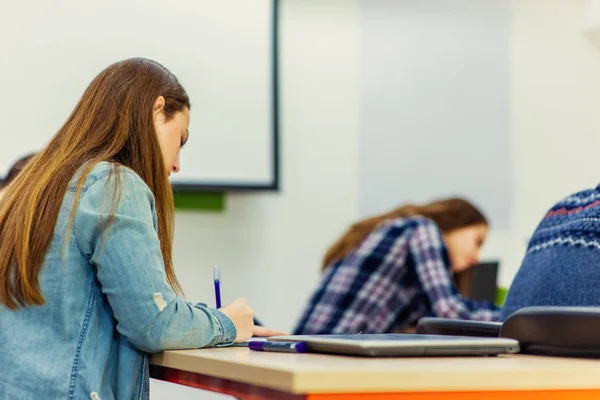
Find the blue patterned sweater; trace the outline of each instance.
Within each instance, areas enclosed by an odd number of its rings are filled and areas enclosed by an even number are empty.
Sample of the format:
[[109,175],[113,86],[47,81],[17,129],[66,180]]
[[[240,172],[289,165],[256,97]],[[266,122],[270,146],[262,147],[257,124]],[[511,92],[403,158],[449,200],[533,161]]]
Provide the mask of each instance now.
[[518,309],[528,306],[600,306],[600,186],[595,189],[582,191],[566,198],[555,205],[546,215],[537,228],[531,240],[521,266],[511,286],[502,310],[502,320]]

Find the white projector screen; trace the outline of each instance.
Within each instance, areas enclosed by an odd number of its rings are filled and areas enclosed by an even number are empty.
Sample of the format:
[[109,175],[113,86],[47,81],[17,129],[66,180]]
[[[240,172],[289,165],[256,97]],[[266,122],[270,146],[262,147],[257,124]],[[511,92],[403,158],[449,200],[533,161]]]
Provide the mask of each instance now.
[[171,70],[179,79],[187,91],[192,103],[189,140],[181,155],[181,172],[173,175],[172,181],[181,191],[213,188],[234,189],[278,189],[277,150],[277,0],[181,0],[174,3],[157,0],[21,0],[3,3],[0,13],[0,86],[2,90],[0,102],[3,129],[0,146],[0,178],[4,177],[11,163],[22,155],[41,149],[61,126],[91,80],[103,69],[114,62],[131,57],[144,57],[156,60]]

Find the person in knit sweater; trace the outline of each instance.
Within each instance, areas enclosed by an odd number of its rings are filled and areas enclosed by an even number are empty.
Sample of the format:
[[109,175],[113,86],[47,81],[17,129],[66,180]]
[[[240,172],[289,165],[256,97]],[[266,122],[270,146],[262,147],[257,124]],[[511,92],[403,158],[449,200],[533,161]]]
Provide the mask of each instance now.
[[578,192],[560,201],[547,212],[531,238],[527,251],[520,268],[510,288],[501,312],[501,318],[505,319],[520,308],[531,306],[600,306],[600,186],[594,189]]

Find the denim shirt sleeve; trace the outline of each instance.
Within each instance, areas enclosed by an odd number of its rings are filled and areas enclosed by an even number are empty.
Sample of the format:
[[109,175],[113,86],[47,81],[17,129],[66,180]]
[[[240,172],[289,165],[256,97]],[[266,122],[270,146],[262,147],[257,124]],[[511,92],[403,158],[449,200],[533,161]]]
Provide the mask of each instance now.
[[[117,322],[117,330],[135,346],[144,351],[152,353],[172,349],[197,348],[231,344],[235,340],[236,330],[231,320],[218,310],[191,305],[175,294],[167,281],[158,235],[154,225],[155,212],[153,194],[141,178],[131,171],[119,167],[121,196],[116,207],[112,205],[116,178],[107,176],[93,183],[81,197],[75,214],[73,230],[74,238],[81,251],[95,269],[104,294],[107,298]],[[110,210],[114,210],[114,217],[108,229],[108,233],[104,235]]]

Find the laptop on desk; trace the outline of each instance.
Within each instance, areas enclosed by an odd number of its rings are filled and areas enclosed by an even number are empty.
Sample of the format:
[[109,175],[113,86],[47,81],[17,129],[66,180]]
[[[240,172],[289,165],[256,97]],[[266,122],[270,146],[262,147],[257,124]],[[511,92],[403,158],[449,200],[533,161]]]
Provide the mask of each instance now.
[[270,337],[268,341],[291,342],[304,342],[310,352],[375,357],[411,357],[434,356],[490,356],[502,354],[519,353],[519,343],[515,340],[504,338],[489,338],[407,334],[356,334],[354,335],[299,335]]

